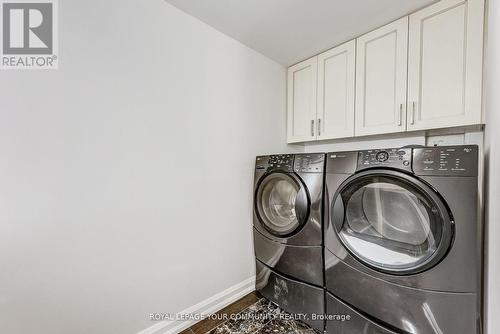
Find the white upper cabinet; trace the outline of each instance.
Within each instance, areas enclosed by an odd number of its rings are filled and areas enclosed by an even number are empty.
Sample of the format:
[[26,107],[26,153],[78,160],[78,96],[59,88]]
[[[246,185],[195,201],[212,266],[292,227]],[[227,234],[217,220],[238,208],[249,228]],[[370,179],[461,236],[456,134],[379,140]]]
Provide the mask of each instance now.
[[362,36],[357,39],[356,62],[356,91],[355,114],[355,132],[356,136],[399,132],[406,131],[406,104],[408,25],[408,16]]
[[409,35],[408,94],[408,130],[418,130],[477,124],[482,123],[481,99],[484,4],[482,0],[443,0],[410,16]]
[[288,70],[288,143],[433,129],[483,124],[482,107],[484,0],[441,0],[421,10],[291,67]]
[[319,55],[318,58],[318,94],[317,117],[317,139],[333,139],[354,136],[354,102],[355,80],[355,41],[353,40]]
[[287,133],[288,143],[301,142],[315,140],[317,135],[316,128],[316,117],[317,113],[316,109],[317,99],[317,56],[307,60],[293,66],[288,69],[288,88],[287,111]]

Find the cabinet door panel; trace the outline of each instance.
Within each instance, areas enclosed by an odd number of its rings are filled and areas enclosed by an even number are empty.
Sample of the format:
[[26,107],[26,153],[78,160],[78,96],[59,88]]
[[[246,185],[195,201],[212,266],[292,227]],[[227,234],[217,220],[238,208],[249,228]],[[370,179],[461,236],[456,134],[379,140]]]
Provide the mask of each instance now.
[[341,45],[318,56],[318,128],[318,139],[330,139],[348,137],[354,136],[354,101],[355,79],[355,42],[354,40]]
[[482,24],[483,18],[481,0],[460,1],[454,0],[444,0],[410,16],[409,51],[408,106],[409,110],[408,129],[413,130],[428,129],[481,123],[482,31]]
[[357,39],[356,62],[356,80],[355,131],[356,135],[368,135],[405,131],[406,103],[407,59],[408,25],[408,18],[406,17],[362,36]]
[[288,143],[309,141],[316,139],[316,110],[317,88],[317,56],[288,68],[288,75],[287,131]]

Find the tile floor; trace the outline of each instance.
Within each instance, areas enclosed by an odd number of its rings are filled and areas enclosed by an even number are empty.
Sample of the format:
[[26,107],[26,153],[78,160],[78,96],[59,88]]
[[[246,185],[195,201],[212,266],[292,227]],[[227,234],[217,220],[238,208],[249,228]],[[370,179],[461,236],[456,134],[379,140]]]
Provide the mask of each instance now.
[[282,334],[315,334],[319,333],[302,322],[291,319],[288,314],[255,292],[246,296],[217,313],[217,314],[227,316],[222,319],[208,319],[196,324],[190,328],[180,334]]

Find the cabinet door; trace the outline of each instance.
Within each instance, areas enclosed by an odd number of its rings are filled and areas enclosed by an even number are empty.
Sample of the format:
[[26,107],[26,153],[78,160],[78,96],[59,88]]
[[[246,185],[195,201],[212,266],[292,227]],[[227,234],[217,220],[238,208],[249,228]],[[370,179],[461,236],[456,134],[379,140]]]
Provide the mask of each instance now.
[[408,119],[408,129],[413,130],[427,129],[476,124],[482,123],[482,114],[481,105],[483,30],[484,5],[483,0],[443,0],[410,16],[409,40]]
[[381,134],[406,131],[407,57],[408,31],[408,16],[401,19],[362,36],[357,39],[356,72],[355,135],[363,135]]
[[355,39],[319,55],[318,58],[318,98],[317,135],[318,139],[330,139],[354,136],[354,102],[355,80]]
[[316,110],[317,88],[317,56],[307,60],[293,66],[288,69],[288,92],[287,115],[287,133],[288,143],[310,141],[316,139]]

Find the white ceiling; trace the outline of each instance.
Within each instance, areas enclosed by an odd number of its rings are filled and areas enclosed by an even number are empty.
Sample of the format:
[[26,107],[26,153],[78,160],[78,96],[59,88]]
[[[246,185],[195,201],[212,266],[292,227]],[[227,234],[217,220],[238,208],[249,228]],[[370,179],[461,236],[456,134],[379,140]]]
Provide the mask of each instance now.
[[288,66],[383,25],[436,1],[437,0],[165,0],[178,8],[261,53],[282,64]]

